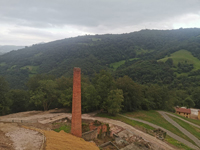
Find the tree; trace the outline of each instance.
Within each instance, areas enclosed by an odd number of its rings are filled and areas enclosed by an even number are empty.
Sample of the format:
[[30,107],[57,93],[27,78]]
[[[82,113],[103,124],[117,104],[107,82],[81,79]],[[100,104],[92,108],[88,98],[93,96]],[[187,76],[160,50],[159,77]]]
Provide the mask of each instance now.
[[123,91],[123,95],[124,99],[123,104],[124,107],[123,108],[124,111],[132,111],[138,109],[140,109],[141,104],[143,100],[142,90],[141,86],[133,81],[130,77],[126,76],[125,76],[121,78],[119,78],[116,80],[116,84],[117,88],[122,90]]
[[168,58],[166,62],[164,63],[167,64],[170,66],[173,66],[173,59],[172,58]]
[[189,97],[188,97],[184,100],[184,104],[187,108],[191,108],[195,106],[195,104],[193,100]]
[[200,108],[200,87],[197,87],[197,89],[196,87],[192,93],[192,99],[194,100],[195,106],[196,108]]
[[0,76],[0,115],[4,115],[10,112],[10,107],[12,103],[12,102],[9,98],[8,94],[9,88],[8,83],[5,79],[5,78]]
[[124,101],[123,92],[122,90],[118,89],[114,90],[112,90],[110,91],[107,99],[104,103],[105,103],[104,106],[105,108],[103,109],[107,110],[109,114],[114,115],[115,115],[121,111],[122,103]]
[[24,90],[23,90],[15,89],[17,90],[12,90],[9,92],[9,96],[13,103],[12,102],[11,109],[13,113],[25,111],[28,109],[29,101],[30,97],[28,92]]
[[90,84],[82,82],[81,87],[81,97],[82,111],[85,112],[90,112],[98,109],[100,97],[97,92],[94,86],[90,83]]
[[99,104],[102,109],[104,106],[103,107],[104,103],[102,102],[106,101],[109,93],[112,89],[115,89],[114,82],[114,80],[111,74],[108,72],[104,70],[103,70],[98,74],[96,74],[93,80],[94,86],[97,92],[97,93],[100,98],[100,102]]
[[30,78],[26,84],[29,90],[33,91],[37,90],[40,85],[39,81],[44,80],[55,80],[55,77],[51,75],[42,74],[38,74]]
[[146,100],[147,98],[150,103],[150,109],[162,109],[162,110],[166,109],[166,104],[169,99],[168,89],[165,87],[160,86],[156,85],[151,85],[146,89],[145,94],[145,98]]
[[47,111],[49,108],[52,102],[56,100],[57,98],[57,89],[56,91],[57,86],[55,82],[56,81],[50,80],[42,80],[37,83],[39,83],[39,87],[34,91],[31,91],[31,98],[30,96],[31,101],[33,101],[36,106],[43,106],[44,111]]
[[60,103],[64,106],[66,106],[70,108],[71,110],[72,106],[72,95],[73,91],[72,89],[73,83],[73,79],[71,78],[67,78],[63,76],[60,78],[56,79],[57,89],[58,91],[56,92],[60,93],[58,95],[58,99],[59,103]]

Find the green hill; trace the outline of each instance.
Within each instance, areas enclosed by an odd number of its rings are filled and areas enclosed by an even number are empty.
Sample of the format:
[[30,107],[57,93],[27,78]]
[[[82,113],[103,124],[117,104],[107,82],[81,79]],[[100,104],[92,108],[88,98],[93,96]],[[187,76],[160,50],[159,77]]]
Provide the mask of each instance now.
[[[172,84],[176,78],[174,74],[180,74],[194,72],[191,76],[198,76],[200,53],[200,29],[196,28],[192,29],[166,30],[141,30],[141,31],[124,34],[118,34],[92,35],[80,36],[73,38],[69,38],[48,43],[42,44],[36,44],[16,51],[12,51],[3,55],[0,55],[0,76],[5,76],[8,81],[9,81],[11,88],[25,88],[25,84],[30,77],[36,74],[51,74],[57,77],[66,76],[72,76],[73,67],[80,67],[83,73],[91,78],[96,73],[103,69],[111,72],[116,77],[120,77],[126,75],[130,76],[135,81],[142,84],[152,83],[163,84]],[[171,57],[176,65],[178,61],[182,62],[187,61],[189,65],[190,63],[194,66],[187,66],[184,63],[179,69],[175,69],[167,63],[163,63]],[[192,81],[188,81],[190,85]],[[177,79],[183,84],[181,80]],[[156,60],[161,60],[162,62]]]
[[174,65],[176,65],[177,67],[178,63],[184,63],[193,64],[194,68],[193,70],[197,70],[200,69],[200,60],[192,55],[191,52],[190,52],[186,50],[180,50],[176,52],[175,52],[164,58],[157,60],[159,61],[166,62],[170,57],[173,61]]

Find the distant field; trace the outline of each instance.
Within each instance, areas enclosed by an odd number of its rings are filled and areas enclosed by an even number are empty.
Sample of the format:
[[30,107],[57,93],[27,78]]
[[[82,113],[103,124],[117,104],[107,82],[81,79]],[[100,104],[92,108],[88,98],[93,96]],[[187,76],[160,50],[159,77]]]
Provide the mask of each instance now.
[[186,50],[180,50],[176,52],[171,54],[171,55],[166,57],[159,60],[157,61],[161,61],[165,62],[168,60],[166,59],[172,58],[173,60],[173,64],[177,66],[179,62],[184,63],[185,63],[186,60],[188,64],[193,64],[194,68],[193,70],[197,70],[200,69],[200,60],[195,57],[191,54],[192,53]]
[[141,49],[137,49],[136,51],[136,55],[138,55],[144,53],[150,53],[154,51],[155,50],[147,50]]
[[[126,60],[123,60],[118,62],[112,63],[108,66],[113,67],[114,72],[118,67],[119,67],[124,64],[125,64]],[[139,59],[140,58],[133,58],[129,59],[129,61],[131,61]]]
[[0,63],[0,66],[5,66],[6,64],[7,63],[4,62]]
[[34,55],[34,57],[38,57],[38,56],[42,55],[42,52],[39,53]]
[[38,71],[39,66],[25,66],[20,69],[29,69],[30,73],[33,74],[37,74],[37,69]]
[[91,38],[93,39],[91,40],[96,42],[97,41],[101,41],[101,38]]

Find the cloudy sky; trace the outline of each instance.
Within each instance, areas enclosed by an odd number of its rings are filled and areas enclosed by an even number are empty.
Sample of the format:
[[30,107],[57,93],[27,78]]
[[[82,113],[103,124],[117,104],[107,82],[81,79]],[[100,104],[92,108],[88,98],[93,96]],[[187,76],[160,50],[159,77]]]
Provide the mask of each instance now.
[[0,45],[31,45],[36,43],[52,41],[65,38],[88,34],[125,33],[136,31],[143,29],[172,29],[197,27],[200,28],[200,0],[0,0]]

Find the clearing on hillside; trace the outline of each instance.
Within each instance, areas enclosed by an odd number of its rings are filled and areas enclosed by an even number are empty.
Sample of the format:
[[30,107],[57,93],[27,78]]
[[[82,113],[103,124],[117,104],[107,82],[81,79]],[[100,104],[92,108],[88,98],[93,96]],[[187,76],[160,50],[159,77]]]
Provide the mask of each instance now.
[[[113,67],[114,72],[118,67],[119,67],[124,64],[125,64],[126,60],[122,60],[114,63],[112,63],[108,66]],[[131,61],[139,59],[140,58],[133,58],[129,59],[129,61]]]
[[200,60],[192,55],[191,52],[190,52],[186,50],[181,50],[177,51],[171,54],[170,56],[166,56],[166,57],[159,60],[158,61],[166,62],[169,58],[173,59],[173,64],[177,66],[179,62],[182,63],[188,62],[186,63],[190,64],[193,64],[194,68],[193,70],[197,70],[200,69]]

